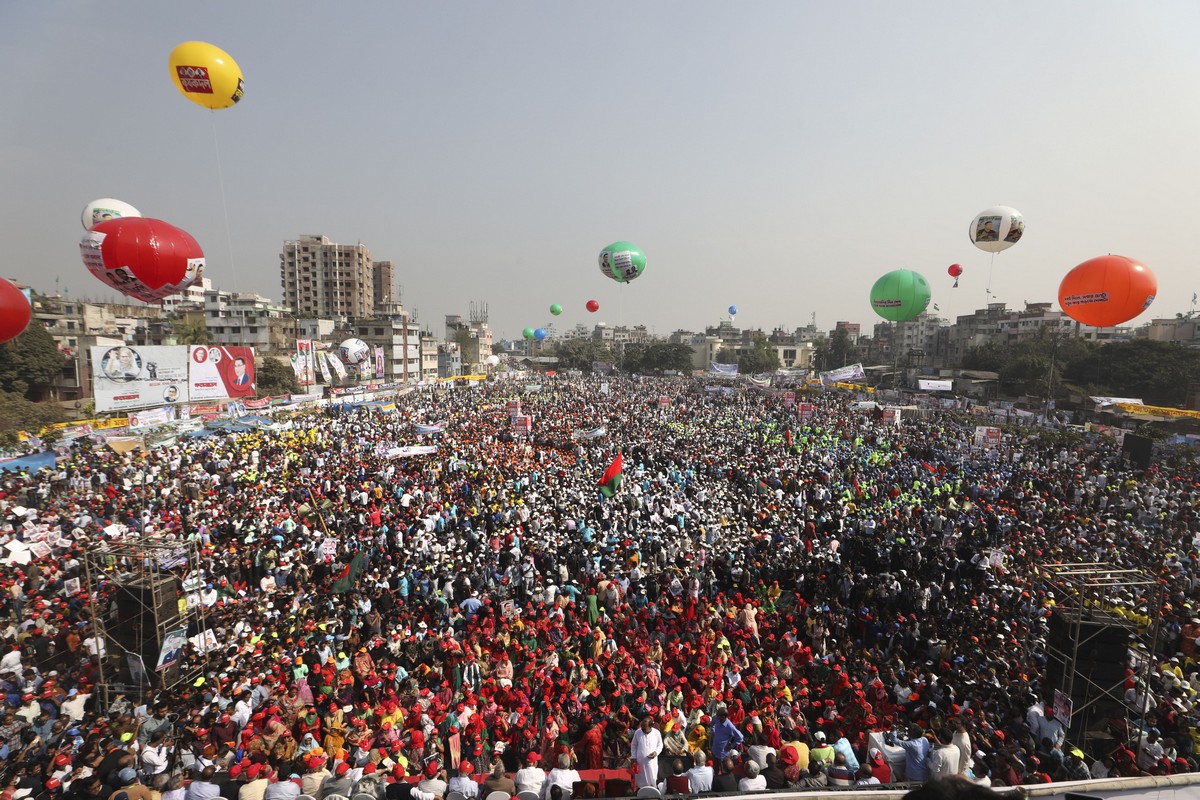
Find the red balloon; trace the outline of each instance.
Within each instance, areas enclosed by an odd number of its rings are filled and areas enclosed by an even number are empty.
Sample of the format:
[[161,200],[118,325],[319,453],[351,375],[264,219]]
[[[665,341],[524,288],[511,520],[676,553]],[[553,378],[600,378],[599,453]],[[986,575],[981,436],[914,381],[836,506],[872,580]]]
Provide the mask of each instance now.
[[951,264],[947,271],[949,275],[954,278],[960,277],[963,271],[961,266],[958,264]]
[[22,292],[17,287],[7,280],[0,278],[0,343],[8,342],[22,333],[30,322],[32,312],[30,302]]
[[1138,261],[1119,255],[1107,255],[1088,260],[1072,269],[1063,279],[1059,288],[1059,305],[1069,317],[1083,324],[1095,327],[1109,327],[1121,324],[1141,314],[1154,301],[1157,290],[1157,280],[1152,271]]
[[182,230],[159,219],[125,217],[100,223],[85,234],[80,245],[81,255],[88,270],[100,280],[120,292],[146,302],[151,302],[181,292],[201,277],[205,261],[203,252],[194,237]]
[[598,311],[600,307],[598,302],[595,299],[587,301],[586,307],[589,312],[594,313]]

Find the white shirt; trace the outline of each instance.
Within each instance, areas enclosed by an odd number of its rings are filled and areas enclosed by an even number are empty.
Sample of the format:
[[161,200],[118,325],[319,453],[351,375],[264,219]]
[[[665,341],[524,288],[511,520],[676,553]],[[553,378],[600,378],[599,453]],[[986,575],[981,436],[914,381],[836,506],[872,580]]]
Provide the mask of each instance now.
[[561,787],[565,795],[571,795],[575,783],[581,779],[577,770],[556,768],[551,770],[543,786],[542,795],[543,800],[549,799],[551,788],[556,785]]
[[166,771],[170,753],[169,748],[160,745],[156,747],[147,746],[145,750],[142,752],[141,759],[144,771],[152,776]]
[[752,778],[748,777],[740,779],[738,785],[739,791],[745,792],[762,791],[766,791],[767,786],[765,778],[761,774]]
[[711,791],[714,774],[713,768],[706,765],[702,766],[695,766],[686,772],[692,791],[697,794]]
[[541,795],[543,785],[546,780],[546,771],[539,767],[526,767],[516,772],[514,780],[518,792],[530,791],[536,794]]
[[631,757],[636,760],[647,760],[655,758],[661,753],[663,746],[661,735],[657,729],[652,727],[648,733],[643,731],[639,726],[633,737],[631,744]]

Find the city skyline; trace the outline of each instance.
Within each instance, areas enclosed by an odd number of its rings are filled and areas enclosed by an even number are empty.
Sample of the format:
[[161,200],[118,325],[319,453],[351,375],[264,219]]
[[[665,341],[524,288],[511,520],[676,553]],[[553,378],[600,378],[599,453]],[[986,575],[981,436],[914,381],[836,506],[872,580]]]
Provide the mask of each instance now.
[[[765,329],[804,326],[813,312],[822,331],[842,320],[874,325],[866,297],[876,276],[896,267],[916,268],[930,280],[940,315],[952,319],[986,303],[985,287],[1010,308],[1053,299],[1059,278],[1079,262],[1110,251],[1139,258],[1159,275],[1158,299],[1132,326],[1188,310],[1197,285],[1188,250],[1200,109],[1177,100],[1193,93],[1200,66],[1187,35],[1200,10],[1189,4],[1054,6],[980,20],[977,9],[941,1],[909,9],[873,2],[854,9],[768,2],[746,9],[712,3],[551,7],[528,3],[450,8],[370,3],[352,7],[215,2],[203,21],[169,6],[140,1],[80,8],[66,27],[52,7],[17,3],[0,10],[0,62],[23,79],[6,84],[0,148],[8,173],[0,214],[9,245],[1,276],[48,286],[54,277],[75,297],[108,295],[78,261],[78,210],[94,197],[115,196],[192,233],[202,244],[216,285],[283,300],[278,270],[279,243],[309,233],[368,246],[376,259],[393,262],[404,304],[431,327],[480,298],[493,307],[492,329],[507,339],[548,320],[551,302],[565,306],[559,325],[644,322],[661,335],[739,307],[738,324]],[[209,40],[233,54],[246,74],[246,98],[228,111],[204,112],[175,93],[165,69],[170,48],[187,39]],[[1022,242],[994,259],[969,244],[966,227],[976,212],[998,203],[1017,207],[1029,226]],[[600,277],[594,260],[604,244],[632,240],[648,254],[646,274],[623,288]],[[966,270],[957,290],[945,270],[952,262]],[[598,315],[583,310],[590,298],[602,304]]]

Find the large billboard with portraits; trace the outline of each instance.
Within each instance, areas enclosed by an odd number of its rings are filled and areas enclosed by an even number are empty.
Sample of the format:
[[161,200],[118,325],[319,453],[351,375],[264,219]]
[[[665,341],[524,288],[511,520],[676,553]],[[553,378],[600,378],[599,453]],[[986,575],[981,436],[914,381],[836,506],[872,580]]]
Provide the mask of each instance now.
[[254,398],[256,389],[254,349],[249,347],[213,346],[190,346],[189,351],[190,375],[189,386],[191,400],[196,401],[233,398]]
[[186,346],[118,346],[91,346],[93,392],[96,412],[115,412],[145,408],[189,401],[188,355]]

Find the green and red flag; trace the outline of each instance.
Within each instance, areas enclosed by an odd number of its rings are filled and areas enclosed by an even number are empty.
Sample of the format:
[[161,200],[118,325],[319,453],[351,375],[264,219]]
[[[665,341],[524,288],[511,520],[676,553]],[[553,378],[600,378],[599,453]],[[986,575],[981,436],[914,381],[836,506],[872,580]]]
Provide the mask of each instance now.
[[622,454],[618,453],[603,474],[598,484],[601,492],[606,498],[612,498],[619,489],[622,481],[622,471],[623,465]]

